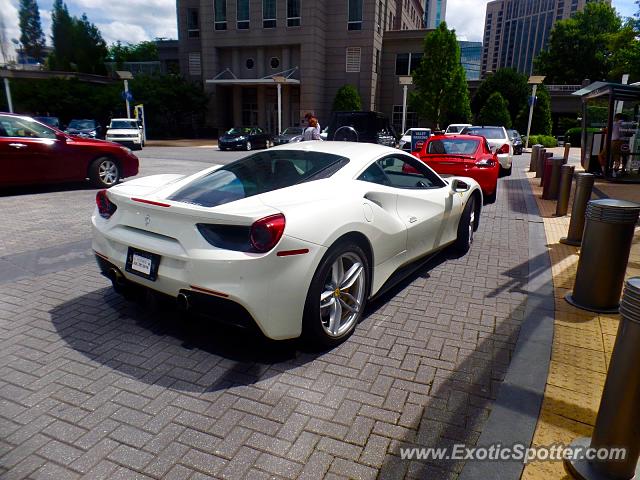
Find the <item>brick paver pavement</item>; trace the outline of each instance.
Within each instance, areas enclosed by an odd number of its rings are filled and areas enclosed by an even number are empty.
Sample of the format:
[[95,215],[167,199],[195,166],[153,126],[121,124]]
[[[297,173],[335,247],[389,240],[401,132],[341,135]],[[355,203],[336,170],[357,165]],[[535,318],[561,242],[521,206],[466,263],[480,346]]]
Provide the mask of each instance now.
[[[526,213],[522,169],[514,168],[514,176],[500,180],[497,204],[485,207],[471,253],[459,258],[442,253],[417,274],[372,305],[352,338],[330,352],[312,352],[296,341],[274,343],[198,318],[186,318],[162,308],[156,311],[116,296],[91,259],[42,274],[35,272],[0,284],[0,477],[7,479],[123,478],[455,478],[463,463],[400,461],[399,448],[405,446],[444,446],[461,442],[474,444],[486,421],[515,344],[524,309],[528,271]],[[79,190],[18,194],[0,197],[0,264],[18,253],[88,239],[94,190]],[[148,161],[142,172],[175,171],[176,165]],[[202,169],[202,164],[185,162],[182,170]]]

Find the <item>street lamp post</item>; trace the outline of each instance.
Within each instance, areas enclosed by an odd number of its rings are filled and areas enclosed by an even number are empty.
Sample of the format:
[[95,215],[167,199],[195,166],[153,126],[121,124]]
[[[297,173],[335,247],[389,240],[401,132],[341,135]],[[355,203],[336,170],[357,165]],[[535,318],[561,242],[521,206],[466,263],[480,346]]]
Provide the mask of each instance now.
[[530,132],[532,120],[533,110],[536,99],[537,86],[543,82],[546,76],[529,76],[528,84],[532,85],[532,95],[530,101],[530,106],[526,138],[525,149],[528,149]]
[[12,101],[11,91],[10,88],[9,80],[6,76],[3,80],[4,80],[5,91],[8,105],[8,108],[10,113],[14,113]]
[[130,96],[128,86],[128,80],[133,79],[133,74],[129,71],[116,71],[117,76],[124,81],[124,97],[126,106],[127,118],[131,118],[130,110],[129,97]]
[[286,77],[279,75],[272,77],[277,86],[278,111],[278,134],[279,136],[282,132],[282,84],[286,83],[287,80]]
[[403,98],[402,121],[402,135],[406,130],[406,118],[407,102],[408,86],[412,84],[413,82],[412,76],[399,76],[399,82],[403,87]]

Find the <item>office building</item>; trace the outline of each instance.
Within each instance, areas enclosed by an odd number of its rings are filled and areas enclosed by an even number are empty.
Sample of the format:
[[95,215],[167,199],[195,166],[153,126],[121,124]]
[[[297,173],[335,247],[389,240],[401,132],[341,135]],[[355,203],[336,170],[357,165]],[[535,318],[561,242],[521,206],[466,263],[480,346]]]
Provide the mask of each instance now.
[[468,80],[479,80],[481,71],[482,42],[475,42],[458,40],[461,54],[461,63],[465,71],[467,81]]
[[[520,72],[528,75],[532,73],[534,59],[547,45],[551,31],[557,21],[569,18],[579,11],[583,10],[585,5],[591,0],[495,0],[488,3],[486,11],[482,58],[482,77],[488,73],[506,67],[511,67]],[[612,0],[603,0],[610,4]]]
[[[424,13],[422,0],[326,0],[320,3],[301,0],[177,0],[180,69],[187,78],[201,82],[211,97],[207,123],[220,131],[235,125],[258,125],[274,133],[278,126],[278,82],[282,101],[282,127],[299,124],[307,111],[315,112],[323,126],[327,124],[337,89],[350,83],[357,88],[362,99],[362,109],[382,111],[391,117],[402,104],[402,92],[397,77],[413,70],[422,54]],[[394,69],[396,61],[400,64],[399,73]],[[383,69],[383,56],[387,66]]]
[[428,29],[434,29],[438,27],[441,22],[445,21],[446,9],[446,0],[425,0],[424,9],[424,27]]

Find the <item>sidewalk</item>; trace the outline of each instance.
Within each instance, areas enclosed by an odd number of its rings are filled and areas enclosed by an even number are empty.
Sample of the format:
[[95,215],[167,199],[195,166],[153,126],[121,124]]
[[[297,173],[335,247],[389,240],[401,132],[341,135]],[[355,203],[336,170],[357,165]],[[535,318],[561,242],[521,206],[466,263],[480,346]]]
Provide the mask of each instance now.
[[[532,173],[527,173],[544,225],[551,264],[555,302],[555,317],[552,353],[543,402],[532,444],[536,446],[548,446],[554,444],[568,444],[577,437],[591,435],[598,409],[619,322],[619,315],[601,315],[581,310],[569,305],[564,299],[565,294],[572,291],[579,258],[579,248],[559,243],[560,238],[567,235],[570,216],[554,217],[556,202],[540,198],[542,189]],[[540,462],[527,465],[521,478],[525,480],[552,479],[570,479],[561,462]],[[599,181],[595,185],[593,198],[605,196],[640,202],[640,188],[636,185],[615,184]],[[625,278],[640,275],[640,236],[635,237]],[[570,163],[576,165],[576,171],[582,170],[572,149]],[[554,151],[554,156],[562,154]]]

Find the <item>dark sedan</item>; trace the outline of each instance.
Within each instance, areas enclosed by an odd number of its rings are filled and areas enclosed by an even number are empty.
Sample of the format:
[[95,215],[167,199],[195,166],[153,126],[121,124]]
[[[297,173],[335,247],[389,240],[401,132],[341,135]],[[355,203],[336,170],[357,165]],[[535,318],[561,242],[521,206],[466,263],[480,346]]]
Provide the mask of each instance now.
[[103,188],[113,186],[122,178],[137,175],[139,165],[138,158],[128,149],[117,144],[100,140],[71,136],[28,117],[6,113],[0,113],[0,156],[2,167],[0,178],[0,188],[11,186],[73,181],[78,181],[89,178],[95,186]]
[[507,130],[509,138],[512,143],[514,151],[514,155],[522,155],[523,151],[523,141],[521,136],[518,131],[514,130]]
[[103,138],[103,132],[100,123],[92,119],[72,119],[65,130],[66,134],[90,138]]
[[218,145],[220,150],[233,150],[240,149],[249,151],[255,148],[269,148],[273,143],[271,135],[267,133],[259,127],[234,127],[228,131],[218,139]]
[[273,141],[274,145],[279,145],[288,143],[294,138],[302,136],[304,129],[301,127],[289,127],[284,130],[281,134],[275,137]]

